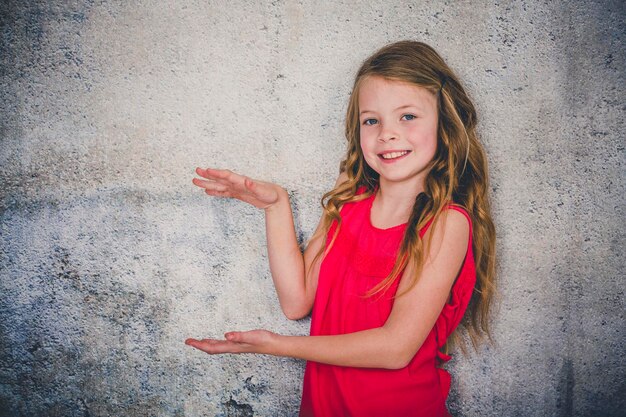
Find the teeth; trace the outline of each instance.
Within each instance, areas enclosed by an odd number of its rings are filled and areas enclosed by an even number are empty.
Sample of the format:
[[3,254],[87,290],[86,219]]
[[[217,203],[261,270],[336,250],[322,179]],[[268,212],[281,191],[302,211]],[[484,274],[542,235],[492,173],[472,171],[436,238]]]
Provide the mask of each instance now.
[[405,155],[409,152],[407,151],[403,151],[399,152],[392,152],[384,154],[380,154],[383,159],[392,159],[397,158],[401,156]]

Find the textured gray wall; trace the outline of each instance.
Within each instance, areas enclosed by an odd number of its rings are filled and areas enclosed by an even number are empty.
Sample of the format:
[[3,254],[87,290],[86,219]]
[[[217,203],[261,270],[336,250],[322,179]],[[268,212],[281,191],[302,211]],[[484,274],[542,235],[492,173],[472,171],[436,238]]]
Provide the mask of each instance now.
[[208,199],[190,184],[195,165],[226,167],[284,185],[292,194],[300,239],[308,238],[320,214],[318,199],[332,184],[343,152],[342,120],[353,76],[362,59],[387,42],[408,38],[426,41],[438,49],[465,82],[479,109],[482,136],[490,158],[494,209],[499,236],[500,309],[494,320],[496,344],[468,357],[457,354],[450,367],[455,378],[449,407],[459,416],[618,416],[626,407],[624,262],[624,117],[625,11],[623,1],[350,2],[117,0],[49,1],[2,1],[0,120],[0,416],[104,416],[109,415],[202,416],[295,415],[299,404],[303,362],[255,355],[210,357],[183,345],[185,337],[218,336],[227,330],[263,327],[289,334],[306,334],[309,321],[291,322],[282,317],[268,271],[262,214],[241,203]]

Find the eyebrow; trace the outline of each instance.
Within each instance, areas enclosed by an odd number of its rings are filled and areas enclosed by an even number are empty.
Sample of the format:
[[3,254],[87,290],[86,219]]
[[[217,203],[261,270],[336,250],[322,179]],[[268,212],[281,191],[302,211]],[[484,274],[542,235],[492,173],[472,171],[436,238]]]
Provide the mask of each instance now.
[[[398,107],[392,111],[394,112],[407,108],[414,108],[420,110],[421,110],[421,108],[417,106],[413,105],[404,105],[402,106]],[[359,112],[359,115],[361,115],[365,113],[376,113],[375,111],[371,110],[363,110]]]

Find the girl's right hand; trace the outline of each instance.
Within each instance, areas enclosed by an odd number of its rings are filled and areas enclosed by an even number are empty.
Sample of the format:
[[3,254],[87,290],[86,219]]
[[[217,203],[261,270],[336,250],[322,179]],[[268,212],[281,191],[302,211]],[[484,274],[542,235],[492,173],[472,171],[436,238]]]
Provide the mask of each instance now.
[[266,210],[270,208],[279,201],[282,193],[286,194],[285,190],[275,184],[254,180],[242,175],[240,175],[229,170],[224,170],[208,168],[196,168],[196,174],[203,178],[193,178],[193,184],[204,189],[206,194],[212,196],[234,198],[253,205],[258,208]]

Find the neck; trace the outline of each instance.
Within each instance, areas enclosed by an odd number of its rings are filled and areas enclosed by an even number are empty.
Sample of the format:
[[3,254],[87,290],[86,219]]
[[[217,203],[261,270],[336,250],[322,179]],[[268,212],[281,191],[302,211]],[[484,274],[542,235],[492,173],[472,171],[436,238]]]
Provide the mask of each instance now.
[[382,180],[379,184],[378,197],[380,200],[386,204],[402,206],[408,206],[412,207],[416,198],[424,189],[423,183],[408,184],[400,182],[390,182]]
[[414,206],[417,195],[423,191],[423,184],[415,184],[411,186],[404,183],[380,182],[375,202],[377,215],[384,219],[394,219],[391,223],[395,222],[399,223],[408,221]]

